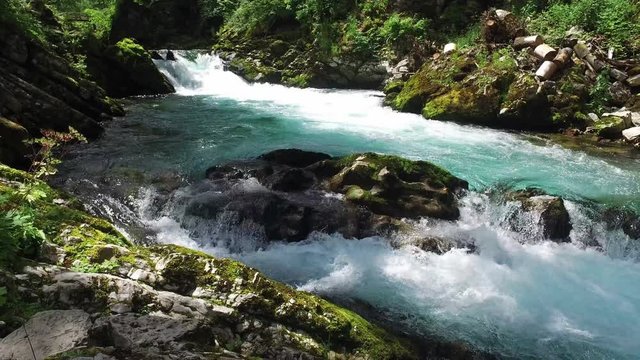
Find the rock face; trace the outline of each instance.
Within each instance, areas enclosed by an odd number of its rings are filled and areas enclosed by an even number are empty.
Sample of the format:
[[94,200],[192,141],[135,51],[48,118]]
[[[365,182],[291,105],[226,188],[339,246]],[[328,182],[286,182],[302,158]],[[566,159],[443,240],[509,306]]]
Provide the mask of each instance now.
[[[34,353],[37,359],[44,359],[70,350],[77,347],[88,344],[91,322],[89,314],[81,310],[55,310],[53,311],[45,311],[37,314],[26,323],[23,328],[18,329],[0,341],[0,359],[15,360],[32,359]],[[33,348],[33,354],[31,348],[30,343]]]
[[[208,219],[216,219],[223,215],[232,218],[238,224],[255,224],[263,228],[266,239],[296,241],[305,239],[312,231],[337,232],[347,237],[363,238],[393,229],[398,221],[403,218],[432,217],[454,221],[459,215],[455,193],[467,187],[466,182],[455,177],[441,168],[426,162],[405,160],[397,157],[367,153],[332,160],[328,155],[292,149],[275,151],[261,156],[253,161],[236,163],[210,168],[207,172],[212,188],[193,199],[187,208],[187,215]],[[339,196],[326,196],[330,192]]]
[[107,47],[101,54],[93,54],[87,58],[88,70],[96,80],[107,92],[111,96],[118,98],[137,95],[147,95],[166,94],[175,92],[174,88],[169,82],[159,71],[154,64],[149,53],[140,45],[132,39],[127,38],[120,40],[117,44]]
[[[19,135],[24,133],[19,127],[25,128],[31,137],[39,137],[41,129],[51,129],[59,131],[68,131],[68,127],[72,126],[89,138],[96,138],[102,131],[99,121],[107,119],[112,115],[123,115],[122,108],[106,97],[105,92],[95,84],[85,79],[64,59],[54,54],[41,43],[7,24],[0,26],[0,115],[16,124],[9,127],[4,122],[2,131],[10,131]],[[20,165],[20,145],[11,146],[11,156],[14,165]],[[2,141],[3,154],[8,154],[9,142]]]
[[173,0],[165,0],[146,2],[131,0],[119,1],[113,20],[110,38],[113,44],[125,38],[134,38],[146,47],[154,49],[164,48],[181,49],[203,48],[211,45],[213,37],[222,22],[222,17],[211,15],[207,6],[218,6],[214,5],[209,5],[205,2],[194,0],[177,1]]

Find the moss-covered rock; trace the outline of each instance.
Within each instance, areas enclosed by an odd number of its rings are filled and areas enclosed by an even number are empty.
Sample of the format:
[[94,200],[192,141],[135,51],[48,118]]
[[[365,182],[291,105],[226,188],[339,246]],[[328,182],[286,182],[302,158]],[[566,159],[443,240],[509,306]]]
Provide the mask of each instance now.
[[94,53],[87,58],[87,69],[96,80],[107,92],[111,96],[118,98],[137,95],[147,95],[166,94],[175,92],[174,88],[155,66],[148,52],[138,43],[134,39],[126,38],[113,45],[109,46],[98,54]]
[[461,189],[466,189],[468,185],[464,180],[459,179],[440,167],[424,161],[412,161],[395,156],[370,153],[352,155],[344,158],[325,162],[320,168],[324,172],[327,167],[333,168],[327,181],[329,190],[345,194],[347,201],[364,206],[376,214],[400,218],[415,218],[425,216],[446,219],[457,219],[459,213],[454,194]]
[[430,60],[404,84],[390,84],[385,90],[386,96],[385,103],[397,110],[422,114],[425,118],[478,124],[501,128],[523,130],[554,131],[571,127],[586,128],[585,117],[579,115],[588,112],[588,78],[576,67],[570,67],[560,72],[554,80],[541,83],[536,80],[534,73],[536,63],[526,51],[516,52],[508,47],[490,52],[476,47]]
[[615,116],[607,116],[609,117],[604,117],[595,122],[593,126],[593,130],[597,136],[608,139],[619,139],[622,135],[622,131],[626,129],[625,120],[619,117]]

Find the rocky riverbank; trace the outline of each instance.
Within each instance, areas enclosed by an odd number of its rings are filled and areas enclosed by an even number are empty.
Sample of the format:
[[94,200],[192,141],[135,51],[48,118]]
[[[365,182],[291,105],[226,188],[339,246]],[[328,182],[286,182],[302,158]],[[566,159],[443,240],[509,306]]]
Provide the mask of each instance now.
[[[416,350],[408,342],[398,339],[353,313],[307,293],[299,292],[269,279],[256,271],[232,260],[216,258],[202,253],[174,246],[136,246],[124,237],[109,223],[83,212],[79,204],[65,195],[40,184],[48,196],[32,205],[38,210],[34,222],[44,230],[47,240],[29,258],[13,259],[11,268],[1,272],[0,313],[0,359],[23,359],[31,357],[27,336],[39,358],[69,359],[100,354],[105,359],[153,359],[179,356],[193,359],[262,357],[284,359],[293,358],[416,359]],[[0,191],[3,197],[13,197],[21,184],[28,180],[27,174],[1,166]]]

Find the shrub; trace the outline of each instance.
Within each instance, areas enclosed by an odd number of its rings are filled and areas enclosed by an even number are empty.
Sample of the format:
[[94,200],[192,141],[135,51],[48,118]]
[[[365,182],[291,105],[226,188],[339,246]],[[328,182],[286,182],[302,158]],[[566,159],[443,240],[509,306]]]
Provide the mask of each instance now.
[[45,33],[42,24],[34,17],[28,4],[26,1],[18,0],[0,0],[0,24],[3,27],[8,24],[17,28],[34,38],[39,40],[44,43],[45,42]]
[[563,2],[557,1],[551,4],[546,10],[532,15],[532,19],[529,25],[530,30],[545,35],[548,41],[558,44],[569,28],[578,27],[591,35],[603,35],[606,40],[606,45],[614,48],[628,55],[638,52],[640,33],[640,6],[638,2],[623,0],[573,0],[569,2]]

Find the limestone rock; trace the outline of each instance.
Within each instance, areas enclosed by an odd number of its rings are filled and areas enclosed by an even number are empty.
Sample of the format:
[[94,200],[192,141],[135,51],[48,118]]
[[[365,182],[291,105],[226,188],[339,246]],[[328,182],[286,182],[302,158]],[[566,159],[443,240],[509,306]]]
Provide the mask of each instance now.
[[640,138],[640,127],[636,126],[631,128],[625,129],[622,133],[622,134],[626,141],[633,143],[637,143]]
[[43,359],[66,351],[87,343],[89,336],[89,331],[92,325],[89,314],[80,310],[54,310],[39,313],[29,320],[26,324],[0,341],[0,359],[13,360],[22,360],[34,358],[29,345],[29,340],[38,359]]

